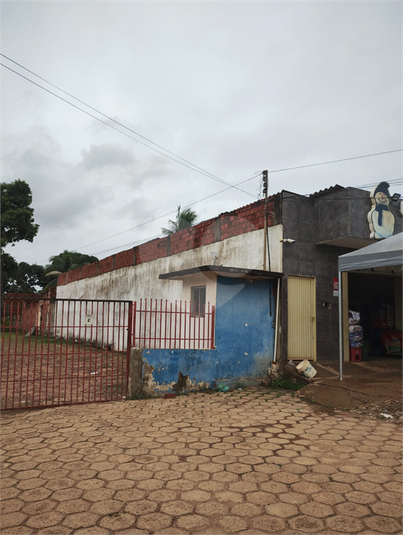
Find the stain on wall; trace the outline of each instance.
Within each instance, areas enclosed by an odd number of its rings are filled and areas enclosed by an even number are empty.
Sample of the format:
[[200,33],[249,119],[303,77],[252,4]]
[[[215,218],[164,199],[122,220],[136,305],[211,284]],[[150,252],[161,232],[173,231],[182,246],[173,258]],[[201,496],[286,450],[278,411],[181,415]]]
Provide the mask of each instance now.
[[218,382],[234,383],[241,380],[256,380],[266,376],[270,363],[273,359],[274,343],[274,310],[273,280],[247,280],[218,276],[217,281],[216,336],[215,340],[216,350],[144,350],[143,359],[146,364],[145,386],[147,393],[158,390],[162,392],[172,390],[178,379],[178,374],[189,375],[191,388],[209,387]]

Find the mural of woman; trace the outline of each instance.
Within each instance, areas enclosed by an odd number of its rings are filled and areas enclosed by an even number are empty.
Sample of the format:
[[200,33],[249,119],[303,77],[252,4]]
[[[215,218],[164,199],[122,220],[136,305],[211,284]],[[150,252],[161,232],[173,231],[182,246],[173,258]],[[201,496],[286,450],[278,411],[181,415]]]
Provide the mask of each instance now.
[[370,196],[372,204],[373,205],[367,216],[370,232],[370,238],[380,239],[387,238],[393,235],[395,222],[394,216],[389,209],[391,198],[389,191],[389,183],[385,182],[381,182],[371,191]]

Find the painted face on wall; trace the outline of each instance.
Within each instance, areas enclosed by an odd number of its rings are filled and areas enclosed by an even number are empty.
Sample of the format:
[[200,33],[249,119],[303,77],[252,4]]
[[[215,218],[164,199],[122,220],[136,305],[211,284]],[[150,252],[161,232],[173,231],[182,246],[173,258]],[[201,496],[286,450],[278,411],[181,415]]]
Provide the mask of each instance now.
[[382,191],[380,191],[376,193],[374,197],[376,202],[376,204],[380,204],[388,206],[390,203],[390,199],[386,193]]

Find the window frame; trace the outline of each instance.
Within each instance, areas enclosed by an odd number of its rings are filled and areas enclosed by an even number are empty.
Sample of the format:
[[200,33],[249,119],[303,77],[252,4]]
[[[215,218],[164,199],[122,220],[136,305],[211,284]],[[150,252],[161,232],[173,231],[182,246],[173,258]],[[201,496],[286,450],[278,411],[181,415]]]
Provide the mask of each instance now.
[[206,297],[206,285],[200,285],[198,286],[191,286],[191,317],[205,317]]

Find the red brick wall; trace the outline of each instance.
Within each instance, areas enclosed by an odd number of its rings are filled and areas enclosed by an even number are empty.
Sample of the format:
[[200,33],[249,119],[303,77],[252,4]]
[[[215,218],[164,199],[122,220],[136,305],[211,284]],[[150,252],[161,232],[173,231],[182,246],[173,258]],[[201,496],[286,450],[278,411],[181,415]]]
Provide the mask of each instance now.
[[136,247],[136,264],[139,264],[151,261],[166,256],[167,237],[162,239],[157,239],[147,242]]
[[133,265],[135,262],[135,251],[133,248],[128,250],[115,254],[115,269],[119,269]]
[[103,259],[98,262],[98,274],[101,274],[113,271],[114,267],[114,263],[115,255],[113,255]]
[[[61,275],[58,278],[58,286],[78,280],[130,266],[152,261],[164,257],[200,247],[221,240],[263,228],[264,224],[265,203],[263,199],[254,203],[241,207],[231,212],[224,213],[215,218],[204,221],[190,228],[163,238],[159,238],[130,249],[110,256],[104,259]],[[277,210],[279,205],[279,195],[268,198],[267,208],[268,212],[268,226],[275,225],[275,217],[269,213]]]
[[59,286],[67,284],[67,273],[64,273],[58,276],[58,280],[57,285]]
[[93,262],[95,263],[88,264],[82,267],[81,270],[81,276],[83,279],[86,278],[96,276],[98,273],[98,262]]
[[68,283],[73,282],[81,279],[81,273],[82,267],[75,269],[68,272],[67,274],[68,278]]

